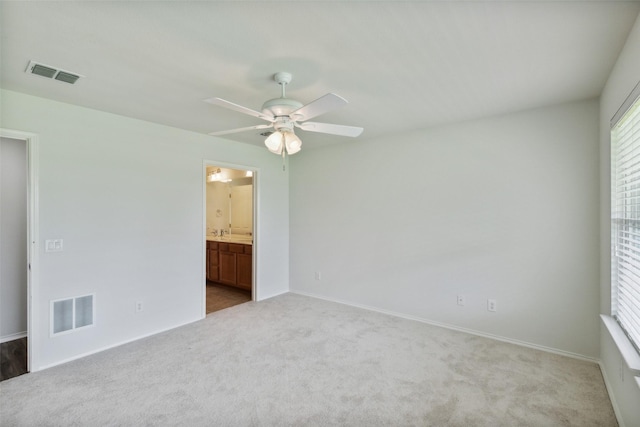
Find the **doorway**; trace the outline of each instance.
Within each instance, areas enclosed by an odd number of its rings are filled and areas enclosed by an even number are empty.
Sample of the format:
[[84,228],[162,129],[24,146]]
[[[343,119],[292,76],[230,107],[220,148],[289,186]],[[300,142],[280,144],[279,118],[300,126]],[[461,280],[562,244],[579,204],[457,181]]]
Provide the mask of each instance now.
[[208,163],[205,167],[205,222],[206,273],[205,288],[205,313],[207,314],[253,300],[255,291],[254,278],[255,253],[254,248],[254,201],[255,197],[254,170]]
[[0,129],[0,220],[0,250],[1,254],[0,279],[0,350],[1,366],[0,379],[4,380],[26,373],[30,371],[33,338],[31,332],[31,298],[33,287],[33,273],[36,266],[35,257],[36,250],[35,227],[35,165],[36,135],[4,129]]

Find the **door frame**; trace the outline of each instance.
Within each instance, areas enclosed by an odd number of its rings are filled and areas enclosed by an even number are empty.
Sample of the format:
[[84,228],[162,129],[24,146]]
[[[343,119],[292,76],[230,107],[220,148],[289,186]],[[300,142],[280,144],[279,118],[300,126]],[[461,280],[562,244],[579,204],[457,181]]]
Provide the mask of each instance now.
[[254,166],[244,165],[222,161],[208,160],[203,160],[202,173],[203,218],[202,229],[203,242],[202,247],[202,290],[203,294],[202,317],[206,317],[206,251],[207,213],[207,193],[206,168],[209,166],[215,166],[239,170],[251,171],[253,174],[253,189],[252,200],[253,204],[252,208],[253,222],[252,274],[251,301],[259,301],[258,295],[257,266],[257,261],[259,250],[259,236],[260,232],[259,215],[259,187],[260,169]]
[[38,227],[39,221],[39,190],[38,186],[39,164],[39,134],[3,128],[0,128],[0,137],[20,140],[26,142],[27,156],[27,210],[28,214],[27,229],[27,258],[28,262],[27,279],[27,371],[31,372],[38,354],[38,330],[33,326],[37,324],[37,313],[34,309],[34,302],[37,302],[39,278],[39,231]]

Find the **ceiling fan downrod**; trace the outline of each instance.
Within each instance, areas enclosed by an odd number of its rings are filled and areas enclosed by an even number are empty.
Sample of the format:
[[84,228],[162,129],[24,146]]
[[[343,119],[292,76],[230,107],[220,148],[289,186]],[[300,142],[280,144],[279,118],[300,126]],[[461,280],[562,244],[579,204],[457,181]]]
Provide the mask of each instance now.
[[285,88],[287,84],[291,82],[292,78],[292,74],[287,72],[279,72],[275,74],[274,74],[273,78],[281,87],[281,98],[286,98],[285,93]]

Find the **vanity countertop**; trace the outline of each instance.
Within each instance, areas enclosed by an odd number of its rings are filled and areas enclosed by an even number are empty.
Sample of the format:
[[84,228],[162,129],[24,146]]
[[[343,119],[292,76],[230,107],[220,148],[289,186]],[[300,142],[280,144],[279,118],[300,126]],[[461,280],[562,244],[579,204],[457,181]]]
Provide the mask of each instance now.
[[232,243],[245,244],[252,245],[253,241],[252,236],[246,236],[242,235],[242,236],[233,235],[229,236],[229,235],[223,237],[210,235],[207,235],[206,238],[207,241],[212,241],[224,243]]

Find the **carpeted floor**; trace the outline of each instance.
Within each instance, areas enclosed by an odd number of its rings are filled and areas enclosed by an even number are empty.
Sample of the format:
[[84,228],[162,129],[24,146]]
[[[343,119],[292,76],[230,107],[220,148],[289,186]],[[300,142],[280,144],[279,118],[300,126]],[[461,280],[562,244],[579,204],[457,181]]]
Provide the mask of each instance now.
[[100,426],[104,425],[269,426],[617,426],[598,365],[347,306],[288,293],[259,303],[250,302],[214,313],[202,321],[53,368],[7,380],[0,385],[0,423],[4,426]]

